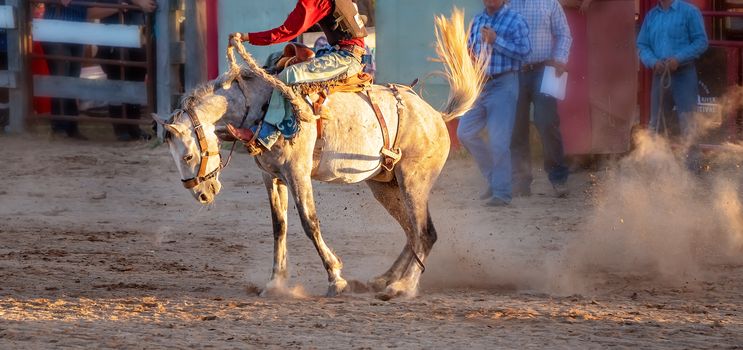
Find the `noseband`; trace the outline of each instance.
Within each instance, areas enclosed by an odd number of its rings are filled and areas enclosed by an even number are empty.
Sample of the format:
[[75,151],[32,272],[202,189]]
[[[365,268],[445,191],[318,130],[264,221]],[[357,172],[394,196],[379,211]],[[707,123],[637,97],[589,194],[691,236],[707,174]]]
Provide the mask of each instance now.
[[[197,186],[201,183],[215,177],[218,173],[218,172],[224,168],[219,150],[215,151],[209,151],[207,140],[203,130],[203,126],[199,121],[194,110],[190,108],[188,108],[183,111],[188,115],[193,125],[193,128],[197,136],[200,154],[199,170],[195,177],[189,179],[181,180],[185,189],[191,189]],[[219,157],[220,162],[219,166],[206,175],[206,170],[209,158],[215,156]]]

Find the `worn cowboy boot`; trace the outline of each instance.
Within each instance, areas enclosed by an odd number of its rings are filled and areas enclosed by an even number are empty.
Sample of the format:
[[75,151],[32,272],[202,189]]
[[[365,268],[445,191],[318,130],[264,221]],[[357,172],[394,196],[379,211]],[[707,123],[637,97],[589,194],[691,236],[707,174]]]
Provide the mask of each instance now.
[[261,154],[264,150],[254,141],[254,135],[253,131],[248,128],[235,128],[232,124],[227,124],[226,129],[226,135],[234,140],[238,140],[242,142],[251,156],[256,156]]
[[230,124],[227,124],[226,127],[227,134],[233,138],[241,141],[244,143],[250,142],[253,138],[253,133],[250,129],[246,128],[237,128]]

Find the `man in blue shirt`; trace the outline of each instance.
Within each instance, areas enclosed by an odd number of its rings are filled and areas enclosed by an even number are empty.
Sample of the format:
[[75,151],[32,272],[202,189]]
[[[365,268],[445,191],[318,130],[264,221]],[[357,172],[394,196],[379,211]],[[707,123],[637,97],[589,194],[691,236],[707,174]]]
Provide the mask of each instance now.
[[[468,44],[474,56],[488,55],[487,81],[473,108],[461,117],[457,131],[458,138],[475,159],[478,166],[488,183],[488,187],[481,199],[487,199],[486,206],[502,206],[510,203],[512,196],[512,182],[510,145],[515,118],[519,81],[518,72],[525,57],[530,51],[529,30],[523,18],[505,4],[505,0],[483,0],[486,9],[475,17],[471,26]],[[481,134],[482,129],[487,130],[488,142],[486,143]]]
[[535,126],[541,137],[544,160],[544,168],[557,196],[562,198],[568,194],[567,181],[569,172],[565,162],[564,151],[557,110],[557,102],[554,97],[540,93],[541,82],[545,66],[553,66],[558,76],[565,72],[572,40],[565,13],[557,0],[510,0],[510,6],[522,15],[529,27],[532,50],[526,58],[519,77],[520,87],[516,121],[511,145],[515,196],[527,196],[531,194],[532,172],[530,142],[530,112],[533,104],[533,118]]
[[[660,117],[661,110],[665,117],[669,117],[675,104],[682,132],[686,135],[690,132],[693,114],[697,103],[698,89],[697,71],[693,62],[708,48],[708,41],[701,14],[698,8],[682,0],[660,0],[658,5],[648,12],[637,39],[637,45],[641,62],[654,71],[651,95],[651,118],[649,127],[651,131],[658,132],[663,122]],[[663,89],[664,105],[660,106],[661,89]],[[663,86],[669,82],[671,86]]]

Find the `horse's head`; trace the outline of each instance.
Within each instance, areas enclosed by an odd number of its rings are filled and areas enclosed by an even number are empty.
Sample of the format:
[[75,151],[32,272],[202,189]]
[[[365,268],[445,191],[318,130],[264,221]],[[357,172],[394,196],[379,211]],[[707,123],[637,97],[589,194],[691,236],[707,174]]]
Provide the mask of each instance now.
[[201,101],[194,103],[185,99],[181,104],[182,109],[175,110],[171,115],[168,121],[162,121],[154,115],[155,120],[162,124],[167,132],[165,138],[180,174],[184,187],[189,190],[196,200],[203,204],[209,204],[213,201],[220,190],[219,174],[222,168],[220,152],[220,143],[215,133],[215,123],[223,116],[227,109],[227,101],[225,97],[216,94],[212,94]]
[[[167,130],[165,139],[179,171],[184,187],[190,190],[195,199],[203,204],[211,204],[220,190],[219,174],[222,169],[222,162],[219,154],[220,142],[215,132],[219,121],[240,125],[244,120],[244,126],[252,125],[262,117],[262,110],[270,97],[271,89],[269,85],[251,77],[245,70],[231,70],[213,81],[206,83],[187,94],[180,103],[180,108],[174,111],[166,122],[153,113],[153,118]],[[238,76],[242,78],[242,83],[238,84]]]

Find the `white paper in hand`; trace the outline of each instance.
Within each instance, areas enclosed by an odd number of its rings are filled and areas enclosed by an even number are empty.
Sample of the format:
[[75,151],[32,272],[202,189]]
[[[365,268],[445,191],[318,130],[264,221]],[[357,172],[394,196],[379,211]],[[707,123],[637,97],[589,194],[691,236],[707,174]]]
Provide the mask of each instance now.
[[567,72],[563,73],[561,76],[557,77],[555,67],[551,66],[545,66],[540,89],[540,93],[546,94],[554,97],[560,100],[564,100],[566,92],[567,80]]

